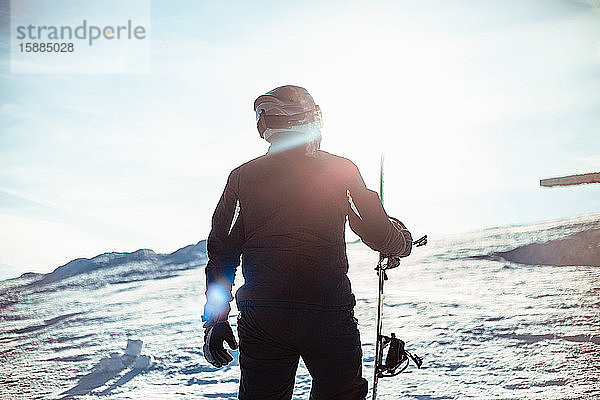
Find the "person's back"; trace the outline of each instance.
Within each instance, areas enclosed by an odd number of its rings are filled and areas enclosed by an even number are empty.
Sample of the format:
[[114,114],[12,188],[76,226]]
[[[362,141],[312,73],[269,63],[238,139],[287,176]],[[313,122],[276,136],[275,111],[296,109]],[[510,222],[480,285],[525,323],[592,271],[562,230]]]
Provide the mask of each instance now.
[[376,193],[367,189],[356,166],[349,160],[318,150],[320,139],[320,111],[306,90],[295,86],[284,86],[259,97],[255,103],[259,132],[272,144],[268,153],[233,170],[214,214],[208,242],[209,262],[206,268],[207,288],[205,357],[217,367],[226,364],[233,358],[221,347],[224,339],[234,348],[235,342],[227,321],[231,287],[240,256],[245,283],[235,294],[239,310],[240,362],[242,373],[239,396],[244,399],[291,398],[298,359],[302,356],[313,378],[312,398],[364,398],[367,390],[366,381],[361,377],[362,357],[358,332],[352,310],[355,304],[349,281],[344,232],[347,217],[352,229],[371,247],[384,253],[404,256],[410,254],[411,240],[409,232],[389,220]]
[[348,184],[356,168],[348,160],[319,151],[312,157],[307,157],[300,148],[266,155],[241,166],[235,170],[232,176],[239,202],[243,226],[244,243],[242,247],[245,285],[237,291],[237,301],[256,300],[302,304],[326,308],[342,308],[354,305],[354,301],[346,274],[348,269],[344,234],[349,205],[347,196]]

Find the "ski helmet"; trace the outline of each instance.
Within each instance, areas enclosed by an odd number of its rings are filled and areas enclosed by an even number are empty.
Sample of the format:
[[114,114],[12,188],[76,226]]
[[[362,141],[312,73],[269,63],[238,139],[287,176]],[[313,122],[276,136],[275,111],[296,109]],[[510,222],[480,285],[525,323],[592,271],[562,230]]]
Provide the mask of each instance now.
[[315,104],[314,100],[306,89],[298,86],[288,85],[278,87],[257,98],[254,103],[254,109],[256,113],[257,128],[262,139],[265,138],[264,134],[267,129],[290,129],[293,127],[313,123],[317,123],[322,127],[322,116],[319,106]]

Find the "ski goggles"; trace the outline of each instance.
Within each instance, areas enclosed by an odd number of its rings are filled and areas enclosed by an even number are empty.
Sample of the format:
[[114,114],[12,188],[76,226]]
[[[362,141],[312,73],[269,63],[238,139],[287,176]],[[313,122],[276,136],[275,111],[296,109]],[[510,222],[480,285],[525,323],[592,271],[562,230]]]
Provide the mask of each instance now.
[[261,137],[264,138],[264,132],[268,129],[289,129],[295,126],[298,126],[316,122],[322,127],[322,114],[319,106],[316,104],[314,109],[300,113],[289,115],[267,115],[264,110],[261,111],[257,120],[257,128]]

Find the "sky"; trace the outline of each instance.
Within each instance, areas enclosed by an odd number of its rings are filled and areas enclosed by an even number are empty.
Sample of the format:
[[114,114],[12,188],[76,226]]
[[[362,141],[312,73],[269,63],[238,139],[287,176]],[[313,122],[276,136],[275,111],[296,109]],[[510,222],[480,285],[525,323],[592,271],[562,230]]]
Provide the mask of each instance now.
[[[600,2],[557,0],[286,2],[145,1],[128,15],[148,23],[147,59],[125,73],[118,70],[131,54],[115,51],[108,57],[93,59],[94,71],[19,73],[15,68],[15,43],[11,42],[11,8],[8,0],[0,0],[0,279],[29,271],[48,272],[76,257],[92,257],[106,251],[133,251],[143,247],[166,253],[208,237],[210,218],[231,169],[266,152],[268,145],[257,134],[252,103],[257,96],[284,83],[307,87],[324,112],[323,150],[350,158],[358,165],[369,188],[378,189],[380,153],[385,150],[385,206],[388,213],[401,219],[416,236],[472,231],[488,227],[531,223],[600,212],[600,184],[563,188],[540,188],[539,179],[600,170]],[[66,6],[40,10],[40,1],[18,0],[26,16],[39,14],[55,20],[104,18],[113,11],[94,7],[85,12]]]

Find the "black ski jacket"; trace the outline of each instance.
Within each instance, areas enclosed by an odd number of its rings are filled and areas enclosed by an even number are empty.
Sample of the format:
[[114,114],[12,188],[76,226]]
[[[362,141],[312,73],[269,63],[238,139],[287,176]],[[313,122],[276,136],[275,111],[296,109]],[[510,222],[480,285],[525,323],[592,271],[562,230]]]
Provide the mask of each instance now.
[[345,240],[345,224],[348,217],[351,229],[370,247],[385,254],[405,256],[410,253],[412,243],[408,231],[402,231],[389,221],[378,195],[366,187],[358,169],[350,160],[318,150],[316,157],[306,156],[301,148],[263,155],[242,165],[231,172],[212,219],[212,228],[207,243],[209,260],[206,269],[207,288],[216,281],[230,291],[242,255],[242,271],[245,281],[236,294],[238,305],[244,302],[263,303],[286,306],[320,309],[341,309],[354,307],[355,303],[347,273],[348,269]]

